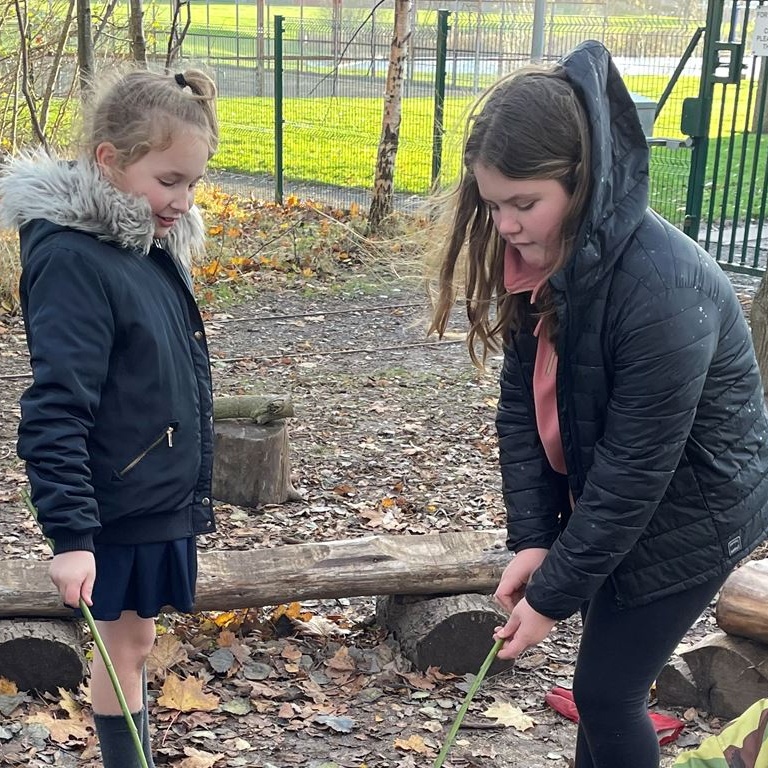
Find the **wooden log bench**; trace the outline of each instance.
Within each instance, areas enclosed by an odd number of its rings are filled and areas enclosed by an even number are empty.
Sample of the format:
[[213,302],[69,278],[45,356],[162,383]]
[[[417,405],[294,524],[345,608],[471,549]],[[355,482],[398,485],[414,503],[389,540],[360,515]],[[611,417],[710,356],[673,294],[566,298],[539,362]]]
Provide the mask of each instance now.
[[[258,607],[296,601],[355,596],[426,595],[431,597],[462,594],[451,610],[434,611],[427,603],[417,607],[425,621],[410,621],[415,630],[406,639],[402,617],[392,626],[406,654],[419,669],[439,662],[447,672],[477,670],[492,644],[491,629],[505,619],[491,604],[487,594],[494,589],[511,556],[504,547],[505,531],[499,530],[381,536],[235,551],[201,551],[195,611],[220,611]],[[62,605],[48,575],[48,561],[0,558],[0,676],[19,682],[21,686],[51,691],[66,682],[66,688],[83,678],[82,651],[68,654],[63,647],[50,648],[58,653],[58,662],[40,669],[31,682],[26,667],[35,665],[41,642],[61,642],[72,623],[70,610]],[[430,655],[429,648],[437,649],[444,655]]]
[[768,560],[756,560],[745,563],[728,577],[717,599],[715,615],[719,629],[673,658],[660,674],[656,686],[657,699],[663,706],[695,707],[725,719],[734,719],[760,698],[768,698]]

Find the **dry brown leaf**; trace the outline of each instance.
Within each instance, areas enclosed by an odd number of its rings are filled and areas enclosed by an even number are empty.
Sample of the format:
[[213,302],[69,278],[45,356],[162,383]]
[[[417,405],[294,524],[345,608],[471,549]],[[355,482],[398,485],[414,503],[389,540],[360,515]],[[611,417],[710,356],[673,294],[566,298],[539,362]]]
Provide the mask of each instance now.
[[347,647],[341,646],[334,656],[326,661],[325,664],[329,669],[344,672],[352,671],[356,669],[356,665],[354,659],[349,654]]
[[187,746],[184,749],[184,754],[188,756],[179,763],[178,768],[211,768],[217,762],[226,756],[223,754],[216,754],[204,752],[191,747]]
[[3,677],[0,677],[0,695],[14,696],[19,692],[15,683]]
[[219,706],[219,697],[213,694],[203,694],[203,682],[195,677],[189,677],[183,680],[171,672],[166,679],[162,689],[162,694],[157,698],[157,703],[166,708],[183,712],[200,711],[213,711]]
[[287,643],[283,649],[281,653],[281,657],[289,661],[296,662],[301,659],[302,655],[302,651],[294,645]]
[[53,741],[60,744],[64,744],[73,739],[78,740],[86,740],[89,734],[88,731],[89,724],[82,718],[55,718],[44,712],[40,712],[27,718],[27,723],[37,723],[42,725],[50,732],[50,736]]
[[422,690],[431,690],[435,688],[435,684],[434,679],[430,676],[416,672],[410,673],[399,673],[401,677],[408,681],[409,684],[415,688]]
[[398,749],[415,752],[419,754],[426,755],[432,751],[431,748],[426,745],[422,737],[415,734],[413,734],[406,739],[395,739],[394,746]]
[[168,632],[158,638],[146,662],[148,675],[164,679],[171,668],[176,665],[186,663],[188,659],[187,653],[178,637],[174,634]]

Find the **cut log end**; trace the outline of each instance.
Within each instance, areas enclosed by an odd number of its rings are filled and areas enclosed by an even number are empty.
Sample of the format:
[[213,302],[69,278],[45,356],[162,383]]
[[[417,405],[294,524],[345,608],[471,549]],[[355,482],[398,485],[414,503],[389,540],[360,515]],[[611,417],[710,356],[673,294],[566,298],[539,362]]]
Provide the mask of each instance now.
[[73,621],[61,620],[46,621],[42,620],[0,621],[0,676],[14,682],[18,689],[54,692],[59,688],[75,690],[83,680],[86,672],[86,664],[82,648],[83,636],[79,624]]
[[[400,646],[403,654],[418,669],[423,671],[432,666],[438,667],[445,673],[460,674],[477,673],[493,643],[493,630],[508,618],[498,611],[488,594],[464,594],[433,597],[395,595],[377,599],[377,617],[379,624],[390,630]],[[494,674],[511,666],[512,662],[497,660],[490,667],[489,674]]]

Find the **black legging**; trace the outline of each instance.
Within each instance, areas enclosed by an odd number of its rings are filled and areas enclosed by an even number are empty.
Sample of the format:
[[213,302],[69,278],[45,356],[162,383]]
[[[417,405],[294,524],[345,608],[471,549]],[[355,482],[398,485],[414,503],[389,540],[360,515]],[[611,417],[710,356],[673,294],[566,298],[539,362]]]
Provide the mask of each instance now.
[[693,588],[636,608],[620,609],[616,606],[613,590],[608,581],[589,603],[584,613],[584,624],[573,684],[574,699],[580,716],[577,740],[575,768],[658,768],[660,757],[658,739],[648,713],[648,696],[650,687],[686,632],[706,608],[725,580],[725,574]]

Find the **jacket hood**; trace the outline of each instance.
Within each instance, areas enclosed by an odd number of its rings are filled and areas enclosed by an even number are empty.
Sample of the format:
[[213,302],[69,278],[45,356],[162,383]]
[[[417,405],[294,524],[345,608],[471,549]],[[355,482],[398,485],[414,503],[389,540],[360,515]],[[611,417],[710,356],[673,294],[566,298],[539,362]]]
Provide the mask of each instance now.
[[[151,209],[145,198],[122,192],[102,176],[96,164],[86,159],[68,161],[48,156],[43,150],[19,154],[0,171],[0,225],[20,229],[36,220],[45,220],[56,226],[69,228],[93,235],[101,240],[112,241],[129,250],[147,255],[154,240],[154,224]],[[205,230],[199,209],[193,206],[188,213],[183,215],[163,241],[163,246],[188,272],[193,258],[204,250]],[[42,227],[47,235],[51,227]]]
[[592,193],[576,243],[574,255],[563,270],[552,278],[553,286],[563,291],[566,283],[586,289],[598,282],[613,266],[627,240],[639,226],[648,206],[649,180],[649,152],[636,107],[607,49],[600,42],[588,41],[581,44],[559,62],[569,81],[574,87],[586,111],[591,133],[591,159]]

